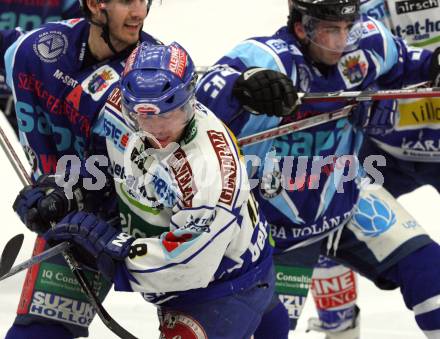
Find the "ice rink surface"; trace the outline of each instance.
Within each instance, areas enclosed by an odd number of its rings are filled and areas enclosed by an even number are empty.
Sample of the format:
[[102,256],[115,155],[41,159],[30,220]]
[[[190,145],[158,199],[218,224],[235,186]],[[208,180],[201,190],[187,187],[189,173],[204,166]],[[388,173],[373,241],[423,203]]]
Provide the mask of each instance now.
[[[287,19],[287,0],[264,1],[260,0],[164,0],[160,6],[156,0],[149,17],[147,18],[144,29],[166,43],[176,40],[189,51],[197,65],[210,65],[238,42],[247,37],[261,35],[272,35]],[[421,339],[425,337],[418,329],[411,312],[406,309],[399,291],[381,291],[368,281],[361,278],[359,286],[359,305],[361,309],[361,339]],[[141,339],[158,338],[156,314],[154,307],[148,304],[137,294],[111,292],[104,304],[108,312],[121,324]],[[0,250],[12,236],[18,233],[25,233],[25,243],[16,263],[26,259],[30,256],[35,236],[26,229],[12,211],[12,203],[21,185],[3,153],[0,150],[0,173],[2,180],[0,187],[0,227],[1,231]],[[440,242],[440,231],[439,218],[435,216],[435,212],[440,205],[440,197],[432,187],[425,187],[400,198],[400,202],[406,207],[436,240]],[[0,336],[3,337],[13,320],[24,276],[22,273],[0,283]],[[323,338],[323,334],[313,333],[305,333],[307,319],[315,314],[314,305],[309,298],[296,332],[291,334],[290,338],[309,339]],[[96,318],[90,328],[91,338],[117,338]],[[15,148],[19,147],[15,141]]]

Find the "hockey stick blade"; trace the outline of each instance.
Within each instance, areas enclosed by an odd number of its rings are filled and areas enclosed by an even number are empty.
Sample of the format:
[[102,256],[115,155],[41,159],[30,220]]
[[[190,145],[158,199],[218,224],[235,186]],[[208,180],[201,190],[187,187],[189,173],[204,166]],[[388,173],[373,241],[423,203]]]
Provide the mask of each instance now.
[[6,272],[1,272],[0,277],[0,281],[1,281],[32,266],[57,255],[61,253],[72,245],[68,242],[63,242],[37,255],[36,255],[29,259],[13,267],[9,267],[9,270],[5,271]]
[[10,239],[3,250],[0,260],[0,277],[9,272],[15,261],[19,253],[23,243],[24,238],[24,234],[18,234]]

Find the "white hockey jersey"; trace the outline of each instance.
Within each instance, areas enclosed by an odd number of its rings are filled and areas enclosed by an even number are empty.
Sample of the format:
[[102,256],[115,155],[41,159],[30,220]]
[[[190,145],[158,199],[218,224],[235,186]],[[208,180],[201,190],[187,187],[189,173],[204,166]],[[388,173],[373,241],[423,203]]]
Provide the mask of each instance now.
[[248,274],[261,266],[270,267],[271,253],[265,219],[259,215],[257,206],[250,191],[245,166],[240,157],[239,150],[232,135],[216,116],[198,103],[195,116],[186,128],[180,141],[160,150],[149,148],[147,140],[132,131],[126,124],[120,110],[120,92],[117,87],[110,97],[100,116],[98,127],[106,139],[111,169],[115,182],[124,230],[138,238],[132,245],[138,251],[136,256],[126,259],[124,267],[116,273],[115,289],[155,293],[146,297],[151,301],[168,300],[183,293],[168,293],[198,289],[238,279],[255,279],[255,274]]

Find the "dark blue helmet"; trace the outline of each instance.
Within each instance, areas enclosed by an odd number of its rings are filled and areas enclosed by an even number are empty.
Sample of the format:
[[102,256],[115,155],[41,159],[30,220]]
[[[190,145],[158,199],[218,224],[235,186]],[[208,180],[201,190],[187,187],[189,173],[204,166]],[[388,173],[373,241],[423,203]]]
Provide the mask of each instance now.
[[143,43],[134,50],[127,60],[125,68],[120,81],[120,86],[122,97],[122,111],[127,122],[137,130],[136,115],[158,115],[166,113],[185,106],[194,97],[196,78],[195,67],[189,55],[184,48],[174,41],[169,46],[163,45],[152,45],[147,43]]

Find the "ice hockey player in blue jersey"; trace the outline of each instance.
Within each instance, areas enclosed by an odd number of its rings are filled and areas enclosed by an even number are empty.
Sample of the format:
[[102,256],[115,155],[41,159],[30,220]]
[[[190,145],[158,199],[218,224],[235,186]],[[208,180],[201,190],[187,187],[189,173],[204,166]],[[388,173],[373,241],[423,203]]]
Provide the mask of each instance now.
[[[143,42],[129,57],[118,87],[111,94],[96,127],[106,135],[108,152],[121,209],[136,218],[138,231],[152,227],[161,228],[162,234],[158,237],[140,237],[136,239],[89,213],[72,212],[46,234],[45,238],[57,241],[70,240],[94,257],[101,272],[114,281],[116,290],[142,292],[145,299],[156,304],[160,323],[161,338],[213,339],[220,338],[250,338],[257,327],[264,311],[274,297],[275,281],[271,247],[268,241],[267,223],[260,213],[250,190],[245,166],[234,137],[214,114],[196,102],[194,97],[196,77],[194,65],[189,55],[179,44],[152,47]],[[109,133],[110,127],[118,129],[124,141]]]
[[[55,173],[58,160],[65,155],[75,155],[84,162],[92,155],[105,153],[105,139],[92,134],[93,126],[108,96],[117,84],[127,57],[141,40],[157,45],[156,39],[141,31],[152,1],[138,0],[123,1],[115,0],[85,0],[82,4],[85,18],[45,24],[39,28],[20,37],[6,52],[5,61],[8,84],[13,91],[18,122],[20,141],[31,163],[34,179],[39,182],[22,190],[14,203],[14,208],[24,223],[32,230],[40,234],[46,230],[50,221],[58,222],[65,213],[65,209],[82,209],[95,211],[105,218],[114,211],[104,204],[105,196],[90,198],[82,183],[74,189],[76,193],[68,198],[49,175]],[[88,335],[88,327],[96,312],[80,290],[61,256],[44,262],[28,271],[14,324],[5,338],[70,338]],[[99,297],[103,299],[110,287],[110,282],[99,273],[91,271],[89,277],[94,281]],[[34,253],[44,250],[46,243],[43,238],[37,237]],[[64,275],[63,282],[47,278]],[[102,190],[95,193],[104,195],[111,191]],[[41,272],[51,272],[43,276]]]
[[[382,155],[386,160],[386,166],[381,167],[381,172],[384,178],[383,186],[396,198],[403,194],[408,193],[423,185],[431,185],[440,193],[439,163],[440,149],[439,145],[440,135],[439,129],[440,117],[437,113],[440,109],[440,103],[439,98],[417,98],[401,100],[395,103],[387,102],[389,109],[398,109],[399,113],[395,120],[395,128],[388,133],[367,135],[360,151],[360,161],[371,155]],[[420,8],[417,1],[399,2],[384,0],[361,0],[361,12],[382,22],[399,37],[404,38],[409,45],[429,49],[438,55],[440,51],[438,24],[437,20],[440,16],[440,8],[434,3],[426,3],[425,8]],[[339,318],[341,327],[334,322],[328,325],[325,320],[335,318],[328,314],[332,313],[336,314],[338,310],[320,303],[323,294],[313,288],[323,281],[333,281],[336,275],[349,274],[347,269],[328,259],[321,258],[314,272],[312,283],[312,294],[316,299],[316,303],[321,306],[318,313],[320,319],[315,318],[309,319],[309,329],[327,332],[328,338],[354,339],[359,329],[351,331],[355,334],[349,337],[347,331],[339,332],[339,328],[344,328],[345,319]],[[432,74],[439,74],[439,64],[432,63]],[[355,293],[350,303],[353,308],[353,312],[358,312],[355,303]],[[440,79],[436,79],[433,83],[427,85],[438,88]],[[434,60],[440,60],[434,56]]]
[[[82,16],[78,0],[35,1],[22,1],[0,0],[0,14],[1,12],[0,27],[1,31],[10,31],[18,28],[23,31],[30,31],[40,26],[44,23],[80,17]],[[17,126],[13,102],[13,98],[10,90],[7,86],[5,80],[5,75],[3,71],[0,72],[0,108],[7,117],[9,122],[17,132]],[[4,41],[0,41],[0,46],[3,42]],[[5,55],[2,53],[2,57]]]
[[[439,269],[440,248],[390,194],[378,185],[362,185],[361,172],[357,166],[357,154],[363,140],[363,131],[380,134],[393,128],[394,115],[385,111],[369,110],[367,103],[357,106],[352,112],[350,120],[341,119],[253,145],[243,147],[244,154],[254,158],[248,164],[250,178],[260,178],[260,184],[255,189],[256,197],[270,225],[276,245],[274,258],[277,272],[277,290],[290,314],[293,328],[304,303],[313,268],[321,253],[349,265],[384,289],[400,288],[407,307],[414,311],[418,325],[428,337],[434,338],[440,327],[440,309],[429,307],[431,301],[440,298]],[[404,41],[395,37],[379,22],[359,14],[359,0],[295,0],[289,2],[290,12],[288,26],[282,28],[272,36],[253,38],[243,41],[216,63],[200,82],[197,89],[197,98],[224,121],[239,138],[292,121],[343,108],[343,103],[297,103],[297,92],[330,92],[379,88],[398,88],[428,80],[437,74],[430,73],[430,66],[435,62],[428,50],[409,48]],[[349,272],[320,287],[323,294],[322,304],[331,304],[346,321],[344,326],[351,327],[355,315],[350,303],[354,299],[353,275]],[[267,338],[272,330],[270,323],[277,316],[275,311],[265,316],[255,338]],[[380,178],[380,173],[372,164],[363,163],[366,170],[379,175],[374,178]],[[329,323],[337,323],[339,319],[328,319]]]

